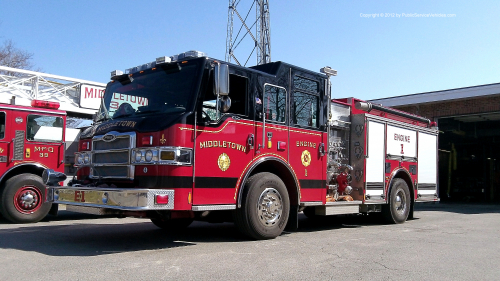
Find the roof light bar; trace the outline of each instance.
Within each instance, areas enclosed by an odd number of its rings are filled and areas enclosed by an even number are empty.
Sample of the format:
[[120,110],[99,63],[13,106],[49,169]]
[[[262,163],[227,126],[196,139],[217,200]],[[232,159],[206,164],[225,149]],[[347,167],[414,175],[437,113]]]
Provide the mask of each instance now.
[[206,55],[205,53],[198,51],[193,50],[189,51],[182,53],[178,55],[178,59],[180,60],[188,58],[194,58],[205,57]]
[[322,68],[321,67],[320,72],[325,74],[329,76],[337,76],[337,71],[328,66]]
[[47,101],[39,100],[32,100],[31,102],[31,106],[34,107],[52,109],[59,109],[60,105],[60,103],[58,102]]
[[123,75],[123,71],[119,70],[115,70],[111,72],[111,80],[113,80],[118,76]]
[[171,58],[166,56],[164,56],[156,58],[156,64],[170,63],[172,60]]
[[[207,55],[206,53],[198,51],[192,50],[177,55],[169,56],[171,57],[165,56],[159,57],[153,62],[148,63],[138,66],[130,68],[125,70],[125,74],[132,74],[138,72],[155,67],[156,65],[178,61],[187,59],[191,58],[195,58],[206,57]],[[112,73],[112,80],[113,78],[113,73],[117,71],[115,71],[113,72]]]

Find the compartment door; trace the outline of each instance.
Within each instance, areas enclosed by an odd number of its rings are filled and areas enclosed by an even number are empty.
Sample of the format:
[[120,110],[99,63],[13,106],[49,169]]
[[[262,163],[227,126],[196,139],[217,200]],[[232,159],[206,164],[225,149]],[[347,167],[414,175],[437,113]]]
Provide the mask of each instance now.
[[437,199],[438,195],[437,184],[437,135],[433,135],[420,132],[418,134],[418,162],[417,166],[418,178],[418,200],[432,200]]
[[366,177],[365,181],[366,185],[366,200],[384,200],[384,174],[385,152],[385,124],[373,121],[367,121],[367,142],[366,140],[367,145],[366,150],[367,154],[366,163]]

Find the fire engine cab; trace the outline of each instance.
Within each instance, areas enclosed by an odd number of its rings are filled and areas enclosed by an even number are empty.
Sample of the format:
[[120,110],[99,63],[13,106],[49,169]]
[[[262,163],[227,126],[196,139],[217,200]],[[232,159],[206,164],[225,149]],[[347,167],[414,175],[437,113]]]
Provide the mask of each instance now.
[[0,103],[0,212],[2,216],[12,222],[19,223],[27,223],[41,221],[50,211],[57,213],[57,206],[50,203],[45,203],[46,190],[42,178],[43,171],[48,168],[60,172],[64,172],[64,140],[66,117],[65,111],[58,110],[60,103],[40,100],[31,100],[31,106],[16,105],[16,101],[14,97]]
[[48,186],[49,202],[67,204],[67,210],[121,216],[148,217],[159,228],[174,229],[188,226],[193,220],[218,221],[233,221],[244,234],[255,239],[269,239],[280,235],[286,226],[294,230],[298,223],[298,213],[302,211],[307,217],[381,211],[391,223],[403,223],[410,217],[416,201],[437,201],[437,129],[428,119],[352,98],[331,100],[330,79],[337,72],[325,66],[319,74],[281,61],[247,68],[208,58],[203,52],[191,51],[170,57],[161,57],[153,62],[122,71],[114,71],[108,84],[94,125],[82,132],[75,164],[78,169],[75,177],[68,186],[51,186],[63,176],[46,169],[44,176]]

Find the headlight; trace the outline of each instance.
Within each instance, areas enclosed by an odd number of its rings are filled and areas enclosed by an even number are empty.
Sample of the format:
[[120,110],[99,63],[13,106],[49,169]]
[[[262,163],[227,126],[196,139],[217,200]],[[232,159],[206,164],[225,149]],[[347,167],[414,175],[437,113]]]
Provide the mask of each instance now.
[[75,163],[79,165],[83,164],[83,155],[81,154],[76,154],[75,157]]
[[192,151],[191,149],[179,148],[174,148],[170,149],[160,150],[160,163],[164,164],[183,165],[188,165],[192,164]]
[[140,150],[136,150],[135,153],[135,162],[141,162],[142,156],[142,152]]
[[83,157],[84,164],[89,164],[90,162],[90,155],[87,153],[85,153]]
[[75,153],[75,166],[83,165],[87,165],[90,164],[91,160],[91,154],[88,152],[78,152],[80,153]]
[[147,150],[145,154],[145,161],[147,162],[151,162],[153,158],[153,152],[151,150]]
[[181,165],[192,165],[192,149],[175,147],[154,147],[156,148],[139,149],[134,149],[132,153],[132,157],[131,161],[135,164],[146,164]]

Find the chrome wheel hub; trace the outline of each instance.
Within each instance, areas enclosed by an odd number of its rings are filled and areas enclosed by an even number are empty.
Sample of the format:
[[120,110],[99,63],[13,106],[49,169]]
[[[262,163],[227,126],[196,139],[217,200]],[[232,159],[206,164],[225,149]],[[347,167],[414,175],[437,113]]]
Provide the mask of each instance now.
[[24,205],[30,205],[34,203],[35,199],[33,195],[34,194],[28,193],[27,193],[22,196],[21,200]]
[[403,191],[399,190],[396,195],[395,198],[395,203],[396,211],[400,213],[404,213],[406,208],[406,199],[405,195]]
[[282,214],[283,210],[283,202],[281,196],[277,190],[273,188],[266,188],[262,193],[258,201],[257,209],[259,220],[263,225],[267,226],[271,226],[278,222]]

